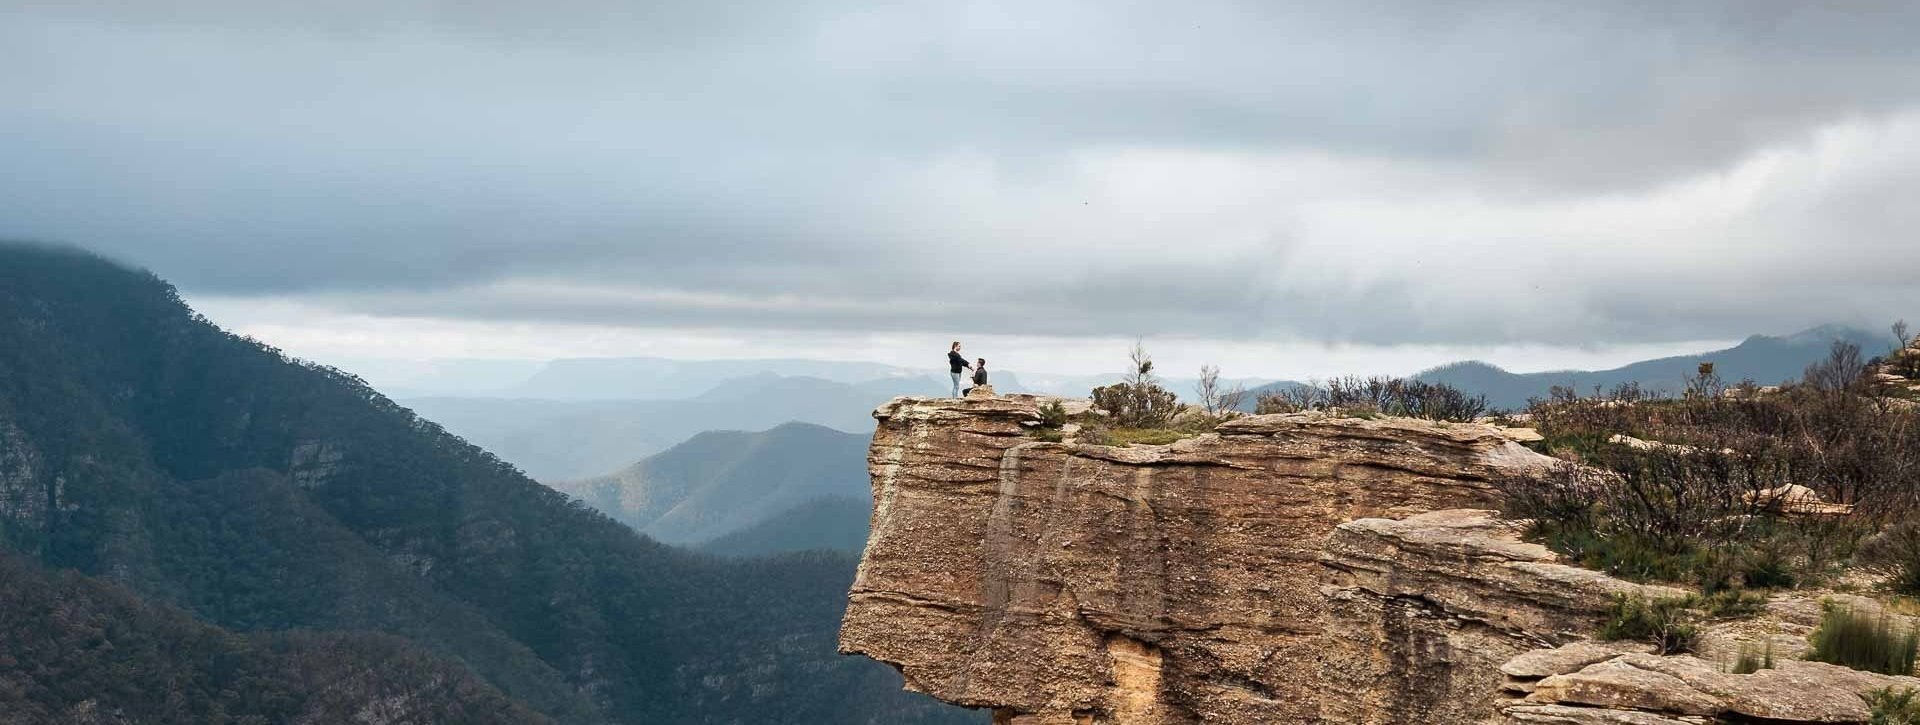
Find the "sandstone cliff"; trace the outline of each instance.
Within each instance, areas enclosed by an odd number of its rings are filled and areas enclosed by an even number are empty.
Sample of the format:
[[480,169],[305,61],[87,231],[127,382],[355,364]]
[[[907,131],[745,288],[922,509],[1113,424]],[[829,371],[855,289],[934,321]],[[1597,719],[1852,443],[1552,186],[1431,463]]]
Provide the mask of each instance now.
[[[1563,563],[1494,515],[1494,479],[1554,463],[1514,443],[1524,433],[1489,426],[1302,414],[1242,418],[1169,446],[1113,447],[1042,441],[1029,433],[1040,417],[1038,398],[980,395],[958,400],[896,399],[874,412],[879,424],[869,455],[874,501],[871,534],[841,630],[841,651],[864,654],[899,667],[909,687],[953,703],[993,709],[997,724],[1335,723],[1465,725],[1534,723],[1678,725],[1703,722],[1865,723],[1868,695],[1885,688],[1920,688],[1920,682],[1790,659],[1818,616],[1819,603],[1792,592],[1774,596],[1764,622],[1730,622],[1707,629],[1700,656],[1656,656],[1650,644],[1590,642],[1615,597],[1669,598],[1685,591],[1625,582]],[[1776,640],[1784,662],[1749,675],[1728,674],[1727,656]]]
[[[1408,616],[1389,564],[1362,563],[1359,544],[1338,564],[1360,588],[1330,597],[1324,555],[1338,525],[1363,517],[1402,517],[1436,509],[1489,508],[1496,498],[1489,481],[1502,473],[1548,463],[1490,426],[1299,415],[1249,417],[1225,424],[1215,433],[1165,446],[1121,448],[1037,441],[1025,433],[1039,412],[1032,398],[974,397],[957,400],[896,399],[875,412],[879,424],[869,458],[875,504],[871,533],[842,630],[841,647],[899,666],[909,687],[958,704],[993,708],[1004,722],[1311,722],[1354,710],[1334,704],[1362,696],[1392,700],[1392,692],[1332,691],[1327,671],[1339,672],[1343,688],[1370,687],[1364,658],[1328,644],[1330,614],[1341,620],[1341,635],[1395,638],[1399,624],[1381,622],[1371,635],[1349,630],[1363,610],[1374,620]],[[1517,643],[1487,657],[1500,658],[1553,640],[1558,627],[1542,626],[1542,632],[1500,633]],[[1386,585],[1366,600],[1369,583]]]

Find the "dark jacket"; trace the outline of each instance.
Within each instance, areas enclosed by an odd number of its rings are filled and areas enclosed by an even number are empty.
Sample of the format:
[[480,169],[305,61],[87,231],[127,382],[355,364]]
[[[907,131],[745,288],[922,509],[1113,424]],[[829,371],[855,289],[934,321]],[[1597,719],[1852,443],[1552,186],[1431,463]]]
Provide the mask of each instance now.
[[985,366],[976,368],[972,379],[975,386],[982,386],[988,384],[988,374]]
[[970,366],[964,357],[956,352],[950,351],[948,356],[950,367],[950,372],[957,374]]

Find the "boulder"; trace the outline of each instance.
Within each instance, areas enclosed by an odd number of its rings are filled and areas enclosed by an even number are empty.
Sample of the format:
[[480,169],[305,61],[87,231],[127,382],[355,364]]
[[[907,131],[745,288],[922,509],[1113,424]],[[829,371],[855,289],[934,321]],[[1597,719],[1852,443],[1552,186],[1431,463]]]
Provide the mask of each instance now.
[[1615,658],[1623,654],[1634,653],[1650,653],[1654,650],[1652,644],[1629,642],[1602,642],[1580,641],[1557,648],[1539,649],[1525,653],[1502,665],[1499,670],[1509,677],[1521,679],[1538,679],[1577,671],[1589,665]]
[[1615,659],[1587,666],[1577,672],[1549,677],[1536,684],[1532,693],[1525,700],[1529,702],[1580,705],[1618,709],[1632,709],[1684,715],[1712,715],[1726,710],[1726,703],[1720,699],[1697,690],[1681,679],[1670,674],[1643,669]]
[[1502,708],[1500,722],[1509,725],[1700,725],[1698,718],[1678,719],[1656,714],[1630,710],[1618,710],[1588,707],[1575,707],[1551,704],[1519,703]]

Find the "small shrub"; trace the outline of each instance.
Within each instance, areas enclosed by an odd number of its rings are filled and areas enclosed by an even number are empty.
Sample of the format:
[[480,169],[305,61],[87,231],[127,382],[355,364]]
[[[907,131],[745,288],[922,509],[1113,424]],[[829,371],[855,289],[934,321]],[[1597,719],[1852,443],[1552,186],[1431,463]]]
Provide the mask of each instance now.
[[1661,654],[1671,654],[1688,651],[1697,632],[1688,609],[1694,602],[1689,598],[1666,598],[1650,600],[1637,596],[1617,596],[1610,608],[1608,618],[1598,634],[1602,639],[1611,641],[1628,640],[1646,641],[1655,644]]
[[1687,579],[1689,573],[1696,571],[1700,556],[1690,542],[1663,541],[1633,533],[1622,533],[1609,536],[1588,536],[1577,559],[1584,567],[1606,572],[1633,581],[1681,582]]
[[1247,394],[1246,390],[1239,385],[1223,384],[1219,378],[1220,371],[1217,365],[1203,365],[1195,389],[1196,396],[1202,408],[1209,417],[1224,419],[1240,414]]
[[1256,414],[1272,414],[1301,412],[1325,407],[1325,390],[1315,385],[1286,383],[1277,388],[1261,392],[1256,396],[1255,409]]
[[1762,648],[1757,650],[1750,644],[1743,644],[1737,659],[1730,671],[1733,674],[1751,674],[1760,670],[1774,668],[1774,656],[1772,639],[1768,639]]
[[1091,394],[1094,404],[1109,413],[1115,425],[1126,427],[1164,427],[1182,410],[1175,394],[1161,387],[1154,371],[1154,364],[1142,345],[1137,342],[1130,351],[1131,369],[1122,382],[1095,388]]
[[1037,440],[1044,442],[1062,442],[1064,439],[1064,433],[1058,428],[1050,428],[1042,427],[1033,430],[1033,437]]
[[1764,610],[1769,598],[1764,593],[1737,589],[1724,589],[1704,596],[1700,602],[1701,608],[1711,617],[1719,619],[1731,619],[1752,617]]
[[1896,524],[1864,542],[1856,554],[1856,562],[1871,570],[1888,576],[1891,588],[1904,595],[1920,595],[1920,522],[1909,521]]
[[1803,375],[1803,382],[1809,387],[1822,393],[1838,393],[1857,389],[1863,381],[1867,369],[1858,345],[1841,340],[1835,340],[1832,344],[1828,357],[1807,367]]
[[1762,540],[1739,556],[1739,571],[1744,587],[1771,589],[1792,587],[1798,579],[1793,562],[1784,542],[1776,537]]
[[1109,413],[1116,424],[1131,427],[1154,427],[1166,425],[1180,409],[1176,395],[1156,384],[1128,383],[1123,382],[1094,389],[1091,394],[1094,404]]
[[1069,415],[1060,401],[1055,400],[1042,404],[1039,408],[1040,419],[1042,428],[1061,429],[1068,423]]
[[1854,669],[1892,675],[1905,675],[1912,672],[1920,642],[1920,634],[1912,630],[1896,632],[1890,618],[1884,614],[1876,618],[1847,607],[1829,605],[1826,609],[1820,625],[1809,637],[1812,647],[1805,659],[1850,667]]
[[1867,698],[1871,711],[1870,725],[1920,725],[1920,691],[1910,688],[1896,692],[1891,688],[1885,688],[1871,694]]

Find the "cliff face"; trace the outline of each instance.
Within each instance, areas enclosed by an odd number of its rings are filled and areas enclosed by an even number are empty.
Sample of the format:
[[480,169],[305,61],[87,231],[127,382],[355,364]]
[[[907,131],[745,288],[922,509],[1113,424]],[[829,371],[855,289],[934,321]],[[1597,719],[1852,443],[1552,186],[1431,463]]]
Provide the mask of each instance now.
[[1647,652],[1651,647],[1633,644],[1593,644],[1582,642],[1617,595],[1654,599],[1684,596],[1688,592],[1625,582],[1588,570],[1560,564],[1547,548],[1519,541],[1516,531],[1489,510],[1442,510],[1400,519],[1363,519],[1337,525],[1322,556],[1325,623],[1319,687],[1338,696],[1323,697],[1318,721],[1341,723],[1479,723],[1511,700],[1510,662],[1567,642],[1600,656]]
[[[879,424],[869,457],[875,506],[869,540],[841,631],[841,648],[896,665],[909,687],[958,704],[995,709],[997,721],[1011,723],[1096,723],[1452,722],[1413,715],[1441,711],[1432,684],[1466,653],[1487,662],[1485,681],[1462,682],[1483,718],[1506,657],[1560,640],[1596,601],[1555,591],[1557,571],[1529,571],[1552,557],[1514,541],[1485,515],[1395,528],[1393,522],[1342,524],[1367,517],[1401,518],[1439,509],[1490,508],[1495,501],[1492,478],[1550,462],[1490,426],[1330,418],[1312,414],[1250,417],[1227,423],[1214,433],[1163,447],[1120,448],[1036,441],[1023,425],[1039,418],[1034,398],[977,397],[959,400],[897,399],[874,412]],[[1529,611],[1504,619],[1492,613],[1507,585],[1473,586],[1483,571],[1457,577],[1450,600],[1409,591],[1408,553],[1505,573]],[[1423,528],[1479,535],[1472,553]]]

